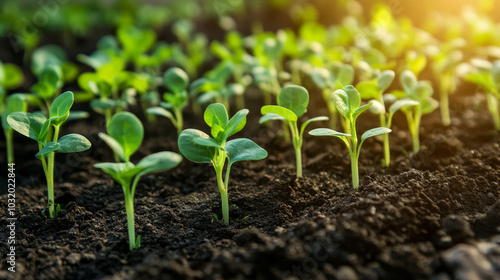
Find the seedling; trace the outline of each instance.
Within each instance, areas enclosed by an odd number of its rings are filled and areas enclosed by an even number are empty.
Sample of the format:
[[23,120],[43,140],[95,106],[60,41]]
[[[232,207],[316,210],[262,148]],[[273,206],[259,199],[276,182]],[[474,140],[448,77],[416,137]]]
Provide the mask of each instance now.
[[[54,204],[54,161],[55,153],[69,153],[85,151],[90,148],[91,144],[88,139],[81,135],[77,134],[69,134],[64,136],[59,139],[59,133],[61,125],[68,119],[74,100],[73,92],[67,91],[54,100],[49,109],[49,119],[45,118],[42,114],[37,113],[15,112],[10,114],[7,118],[8,124],[15,130],[21,134],[38,142],[39,151],[35,156],[42,161],[43,169],[47,180],[48,196],[48,216],[52,218],[56,217],[61,206]],[[44,214],[47,214],[44,209]]]
[[117,37],[123,48],[123,57],[125,60],[133,62],[137,67],[137,62],[142,55],[152,48],[156,41],[156,33],[152,30],[143,30],[139,29],[134,26],[130,25],[121,25],[117,30]]
[[482,65],[485,67],[479,67],[478,71],[470,73],[465,76],[465,80],[472,83],[477,85],[487,92],[486,96],[488,108],[492,116],[494,123],[495,128],[497,132],[500,132],[500,112],[499,108],[500,104],[500,60],[498,60],[493,64],[487,61],[480,60]]
[[418,81],[414,73],[408,69],[402,72],[400,79],[401,84],[404,89],[404,92],[398,91],[394,91],[393,94],[397,97],[403,100],[412,100],[418,102],[418,105],[401,108],[406,115],[410,133],[412,137],[413,152],[417,153],[420,149],[420,143],[419,132],[422,115],[432,113],[439,105],[438,101],[432,98],[433,90],[432,86],[426,81]]
[[[371,99],[372,106],[370,107],[370,111],[378,115],[379,115],[381,127],[391,128],[392,124],[392,119],[395,113],[400,109],[409,106],[414,106],[418,105],[418,102],[411,100],[398,100],[391,105],[389,109],[389,113],[387,113],[385,104],[386,100],[389,95],[384,95],[384,93],[394,80],[395,74],[392,70],[385,70],[375,78],[370,80],[361,82],[356,86],[361,95],[362,99]],[[383,137],[384,154],[383,166],[387,168],[390,164],[390,154],[389,135],[385,134],[381,136]]]
[[[217,183],[221,195],[222,205],[222,212],[224,221],[229,224],[228,186],[230,170],[233,164],[238,161],[255,160],[260,160],[267,157],[267,152],[250,139],[242,138],[226,141],[229,137],[242,130],[246,123],[246,117],[249,111],[246,109],[239,110],[232,118],[228,120],[228,114],[226,108],[221,103],[215,103],[208,106],[204,114],[204,119],[210,128],[212,137],[201,131],[196,129],[187,129],[182,131],[178,139],[178,144],[180,152],[189,160],[198,163],[212,163],[216,173]],[[225,179],[223,179],[223,170],[226,163],[226,157],[227,161]]]
[[[183,119],[182,110],[187,106],[188,100],[188,95],[186,90],[189,82],[189,77],[182,69],[175,67],[165,72],[164,77],[164,82],[165,86],[170,92],[164,94],[164,98],[165,102],[160,103],[162,107],[155,107],[147,109],[147,113],[163,116],[171,120],[171,121],[177,130],[177,135],[180,135],[183,128]],[[172,112],[168,111],[172,109]]]
[[113,177],[122,187],[125,198],[125,204],[127,219],[129,242],[129,247],[131,251],[140,247],[140,235],[136,237],[135,232],[134,207],[134,198],[137,185],[141,177],[147,174],[155,172],[165,171],[175,167],[181,162],[182,158],[179,154],[166,151],[152,154],[145,157],[135,165],[130,161],[130,157],[135,153],[142,143],[144,132],[143,126],[139,119],[134,115],[128,112],[121,112],[116,114],[112,117],[108,126],[108,134],[99,133],[99,137],[106,142],[113,151],[123,162],[115,163],[108,162],[95,164],[94,167],[102,169],[106,173]]
[[7,152],[7,163],[14,163],[14,154],[13,135],[13,131],[12,127],[8,124],[7,119],[8,115],[15,112],[27,112],[27,103],[24,97],[20,94],[14,94],[7,97],[6,107],[3,111],[1,115],[2,122],[2,126],[6,140]]
[[273,120],[282,120],[289,128],[292,136],[296,159],[296,174],[297,178],[302,178],[302,156],[301,149],[303,142],[303,134],[307,125],[313,122],[328,120],[328,117],[324,116],[313,118],[308,120],[302,124],[299,131],[297,122],[299,117],[303,116],[307,109],[309,102],[309,95],[307,90],[303,87],[294,85],[290,85],[283,88],[277,96],[277,101],[278,105],[267,105],[262,107],[261,110],[262,116],[259,122],[262,123]]
[[[328,109],[330,113],[330,126],[333,130],[337,129],[338,112],[333,102],[331,102],[332,96],[335,90],[340,89],[352,83],[354,79],[354,71],[353,67],[347,64],[335,63],[332,67],[332,72],[325,68],[316,68],[311,72],[311,76],[313,81],[322,91],[324,100],[327,105]],[[343,123],[344,128],[347,132],[350,127]]]
[[371,103],[361,106],[361,97],[359,92],[352,86],[350,85],[338,90],[333,93],[332,100],[340,114],[347,120],[350,127],[350,133],[343,133],[327,128],[320,128],[310,131],[309,134],[315,136],[334,136],[339,138],[344,142],[348,149],[351,161],[352,180],[353,188],[357,189],[359,186],[358,161],[362,145],[366,139],[372,137],[389,133],[393,130],[385,127],[374,128],[364,132],[358,145],[358,141],[356,129],[356,120],[360,114],[369,109],[372,104]]

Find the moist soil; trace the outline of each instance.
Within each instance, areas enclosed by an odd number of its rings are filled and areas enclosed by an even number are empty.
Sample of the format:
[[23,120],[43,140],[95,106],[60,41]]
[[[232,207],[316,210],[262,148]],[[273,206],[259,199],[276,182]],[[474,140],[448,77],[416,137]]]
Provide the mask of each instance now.
[[[94,115],[89,119],[67,123],[60,135],[77,131],[89,138],[93,145],[88,152],[56,156],[55,193],[62,210],[57,218],[49,219],[40,215],[46,202],[46,185],[40,162],[34,156],[37,147],[33,141],[16,134],[16,273],[7,272],[8,230],[0,230],[2,279],[353,279],[500,279],[500,145],[490,117],[479,95],[453,95],[452,109],[453,123],[449,128],[441,125],[438,111],[424,117],[421,130],[422,150],[411,154],[411,142],[403,114],[395,122],[391,139],[392,164],[389,168],[381,168],[382,148],[381,138],[367,139],[360,157],[360,188],[352,190],[349,157],[341,140],[331,137],[306,137],[303,149],[304,178],[295,179],[293,147],[282,139],[278,122],[268,127],[258,124],[260,99],[251,94],[246,100],[250,111],[246,128],[235,136],[252,138],[269,152],[268,159],[254,162],[239,162],[233,166],[229,183],[230,225],[222,222],[220,198],[212,165],[196,164],[186,160],[170,171],[144,176],[137,189],[135,201],[136,232],[142,236],[140,248],[129,252],[124,197],[120,184],[92,165],[114,159],[111,151],[96,135],[104,130],[102,116]],[[177,151],[175,130],[166,119],[158,119],[156,125],[145,123],[146,136],[142,146],[133,158],[134,163],[147,154],[160,151]],[[359,132],[377,126],[377,118],[367,112],[358,121]],[[188,110],[186,114],[186,126],[207,130],[203,122]],[[327,114],[319,98],[313,97],[309,117]],[[1,213],[7,210],[7,188],[2,185],[0,200]],[[0,143],[1,158],[5,158],[5,141]],[[144,119],[139,106],[131,110]],[[7,225],[7,214],[2,214],[2,224]],[[2,184],[7,181],[5,169],[2,173]]]

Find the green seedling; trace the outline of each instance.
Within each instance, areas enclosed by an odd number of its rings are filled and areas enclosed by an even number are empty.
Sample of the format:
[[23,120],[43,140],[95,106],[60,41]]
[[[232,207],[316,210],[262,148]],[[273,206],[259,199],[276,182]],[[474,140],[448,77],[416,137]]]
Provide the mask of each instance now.
[[486,97],[488,108],[492,116],[495,128],[497,132],[500,132],[500,108],[499,110],[500,102],[500,60],[498,60],[492,64],[490,62],[481,60],[481,65],[484,65],[484,67],[475,67],[479,69],[477,71],[469,73],[465,76],[465,80],[476,85],[480,87],[486,91]]
[[7,163],[14,163],[14,154],[13,135],[13,131],[12,127],[8,124],[7,119],[8,115],[15,112],[27,112],[27,103],[23,95],[19,94],[14,94],[7,97],[6,107],[3,111],[1,116],[2,122],[2,126],[6,140],[7,152]]
[[291,85],[283,88],[277,96],[277,101],[278,105],[266,105],[261,108],[261,112],[263,115],[260,120],[260,124],[272,120],[279,120],[284,122],[289,128],[292,136],[296,159],[296,174],[297,178],[302,178],[302,154],[301,149],[303,142],[303,134],[307,125],[313,122],[328,120],[328,117],[324,116],[313,118],[308,120],[302,124],[299,131],[297,122],[299,117],[303,116],[307,109],[309,102],[309,96],[308,92],[305,88],[300,86]]
[[[380,123],[381,127],[391,128],[392,124],[392,118],[397,111],[405,107],[418,105],[418,102],[411,100],[398,100],[389,107],[389,112],[387,112],[385,103],[389,96],[388,94],[384,95],[384,92],[387,90],[394,80],[395,74],[392,70],[386,70],[381,73],[376,78],[358,83],[356,87],[361,95],[362,99],[371,99],[372,106],[370,107],[370,111],[375,114],[379,115]],[[390,151],[389,134],[382,134],[384,150],[384,159],[382,165],[387,168],[390,164]]]
[[356,128],[356,121],[360,114],[369,109],[372,104],[371,103],[361,106],[361,95],[351,84],[334,92],[332,99],[341,116],[345,118],[350,126],[350,133],[343,133],[327,128],[320,128],[310,131],[309,134],[315,136],[334,136],[339,138],[344,142],[348,149],[351,161],[352,180],[353,188],[357,189],[359,186],[358,161],[362,145],[367,138],[368,138],[389,133],[393,130],[385,127],[374,128],[367,131],[361,136],[361,142],[358,143]]
[[60,209],[60,205],[55,205],[54,196],[54,161],[55,153],[69,153],[85,151],[90,148],[91,144],[88,139],[81,135],[77,134],[69,134],[59,138],[59,133],[61,125],[68,119],[74,100],[74,96],[72,92],[68,91],[59,96],[53,101],[49,110],[49,118],[47,119],[44,115],[37,113],[15,112],[10,114],[7,118],[8,124],[17,132],[38,142],[39,151],[35,156],[42,161],[43,169],[47,180],[48,196],[48,215],[44,209],[44,213],[51,218],[56,217]]
[[123,58],[127,61],[133,62],[137,68],[137,61],[139,58],[153,47],[156,41],[156,33],[152,30],[141,30],[134,26],[130,25],[122,25],[117,30],[117,37],[123,48]]
[[188,96],[187,89],[189,82],[189,78],[186,72],[179,68],[175,67],[166,71],[164,75],[164,83],[169,92],[163,95],[165,102],[160,103],[162,107],[155,107],[147,109],[147,113],[163,116],[171,120],[172,123],[177,130],[177,135],[180,135],[183,128],[183,117],[182,112],[188,103]]
[[198,76],[198,70],[205,61],[208,55],[208,49],[209,49],[207,36],[201,33],[193,33],[193,26],[191,20],[184,19],[175,21],[173,27],[173,31],[181,44],[172,44],[172,60],[187,72],[190,78],[194,78]]
[[412,100],[417,102],[420,104],[413,106],[407,106],[400,109],[405,113],[412,139],[413,152],[417,153],[420,149],[420,135],[419,137],[421,119],[424,114],[428,114],[434,111],[439,106],[439,102],[432,98],[433,89],[429,82],[425,81],[418,81],[414,73],[410,70],[406,70],[401,73],[400,82],[405,92],[399,91],[393,91],[394,95],[401,100]]
[[[221,195],[222,205],[222,212],[224,221],[229,224],[228,184],[229,182],[229,176],[232,165],[236,162],[250,160],[260,160],[267,157],[267,152],[250,139],[242,138],[226,141],[229,137],[242,130],[246,123],[246,117],[249,111],[246,109],[239,110],[230,120],[226,109],[221,103],[215,103],[208,106],[204,114],[204,119],[210,128],[212,137],[199,130],[193,129],[189,129],[183,130],[178,139],[178,144],[180,152],[189,160],[198,163],[212,163],[216,173],[217,183]],[[225,165],[226,169],[225,179],[223,179],[223,171]]]
[[122,187],[125,198],[125,204],[127,219],[129,242],[129,247],[131,251],[140,247],[140,235],[136,237],[135,232],[134,207],[134,199],[136,188],[141,177],[150,173],[164,171],[174,168],[181,162],[182,158],[179,154],[166,151],[152,154],[145,157],[136,164],[134,164],[130,161],[130,157],[135,153],[142,143],[144,132],[143,126],[139,119],[134,115],[128,112],[121,112],[116,114],[112,117],[108,126],[108,134],[99,133],[99,137],[106,142],[113,151],[123,162],[115,163],[108,162],[95,164],[94,167],[102,169],[106,173],[113,177]]
[[[352,83],[354,79],[354,68],[348,64],[336,63],[332,65],[332,72],[325,68],[315,68],[311,73],[311,77],[314,83],[322,90],[323,98],[327,106],[330,113],[330,126],[333,130],[337,129],[338,116],[338,112],[335,106],[331,101],[333,94],[335,90],[340,89]],[[342,123],[346,132],[350,128],[344,123]]]

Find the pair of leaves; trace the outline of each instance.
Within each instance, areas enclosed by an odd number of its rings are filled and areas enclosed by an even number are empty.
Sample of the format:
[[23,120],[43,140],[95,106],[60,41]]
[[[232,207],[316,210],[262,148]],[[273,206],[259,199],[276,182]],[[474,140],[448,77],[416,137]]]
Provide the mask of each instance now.
[[189,83],[189,78],[186,72],[180,68],[176,67],[175,67],[168,69],[165,73],[163,79],[165,87],[169,90],[174,94],[179,93],[186,91],[187,88]]
[[119,158],[129,163],[130,156],[135,153],[140,146],[142,142],[144,134],[144,129],[142,124],[136,116],[128,112],[119,112],[112,117],[108,125],[108,135],[103,133],[99,133],[99,137],[105,141]]
[[381,72],[377,77],[371,80],[359,82],[356,86],[357,90],[360,92],[362,99],[375,99],[379,100],[380,96],[387,90],[392,83],[395,77],[394,71],[390,70],[386,70]]
[[341,88],[348,85],[352,83],[354,79],[354,69],[351,65],[339,63],[337,63],[332,66],[332,72],[325,68],[314,68],[311,74],[312,79],[315,84],[321,89],[332,88]]
[[240,131],[241,131],[246,124],[246,117],[249,112],[247,109],[243,109],[237,112],[232,118],[228,120],[228,114],[226,109],[224,105],[219,103],[215,103],[209,105],[205,111],[204,115],[204,119],[207,124],[211,129],[211,134],[212,136],[220,146],[223,146],[224,142],[231,136]]
[[79,134],[69,134],[62,137],[56,142],[50,142],[45,145],[36,155],[37,158],[41,158],[43,156],[52,152],[61,153],[66,153],[81,152],[86,150],[90,148],[91,144],[89,140],[83,136]]
[[336,90],[333,94],[332,98],[335,106],[341,115],[346,119],[352,122],[356,120],[359,115],[371,107],[371,103],[369,103],[360,107],[361,103],[361,96],[359,92],[352,85],[348,85],[342,89]]

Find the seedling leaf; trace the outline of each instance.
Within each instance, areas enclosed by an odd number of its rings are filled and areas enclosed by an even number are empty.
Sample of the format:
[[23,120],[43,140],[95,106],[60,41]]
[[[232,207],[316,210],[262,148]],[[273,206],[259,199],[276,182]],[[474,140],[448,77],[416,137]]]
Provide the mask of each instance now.
[[175,167],[182,161],[182,156],[176,153],[166,151],[164,152],[160,152],[149,155],[142,159],[136,166],[144,169],[138,173],[137,176],[142,176],[146,174],[154,172],[165,171]]
[[126,162],[131,156],[138,149],[142,142],[144,133],[143,125],[137,117],[131,113],[127,112],[119,112],[112,117],[108,125],[108,134],[113,138],[119,143],[123,150],[124,154],[123,155]]
[[108,135],[103,133],[99,133],[98,135],[113,151],[120,159],[125,160],[126,160],[124,151],[120,143],[112,137]]
[[60,143],[50,142],[46,144],[36,155],[37,158],[40,158],[46,154],[57,151],[60,147]]
[[83,136],[79,134],[67,134],[59,139],[57,143],[61,145],[60,146],[57,150],[56,152],[61,153],[66,153],[81,152],[86,150],[90,148],[91,144],[89,140]]
[[36,141],[41,141],[40,136],[41,130],[43,126],[47,119],[41,114],[37,113],[15,112],[8,115],[7,120],[8,124],[16,131],[19,133]]
[[379,135],[390,133],[392,130],[388,128],[382,127],[377,127],[379,128],[374,128],[369,130],[364,133],[363,134],[361,138],[362,141],[366,140],[368,138],[373,137]]
[[230,165],[234,163],[239,161],[254,160],[260,160],[266,158],[268,155],[267,151],[260,147],[256,143],[249,139],[245,138],[238,138],[240,139],[235,139],[227,142],[225,146],[226,154],[229,160]]
[[306,112],[309,101],[309,95],[307,91],[304,87],[295,85],[290,85],[282,88],[278,95],[277,100],[278,105],[286,108],[293,112],[297,116],[295,117],[300,117]]
[[210,138],[207,134],[199,130],[193,129],[186,129],[181,132],[178,139],[178,146],[181,153],[189,160],[198,163],[208,163],[212,161],[216,153],[216,149],[212,147],[209,147],[197,144],[195,141],[196,138]]
[[56,126],[60,125],[68,119],[69,115],[70,109],[73,104],[74,100],[74,94],[70,91],[66,91],[55,99],[51,105],[50,109],[49,116],[51,123]]
[[272,113],[268,113],[264,115],[259,119],[259,124],[261,124],[269,121],[276,120],[285,121],[287,120],[283,117],[277,114]]
[[345,137],[349,137],[352,135],[340,132],[327,128],[318,128],[310,131],[309,134],[315,136],[333,136],[341,138]]
[[217,124],[222,127],[225,127],[228,121],[228,115],[226,109],[223,104],[217,103],[213,103],[215,104],[210,104],[206,109],[204,115],[204,119],[208,126],[211,127],[215,124]]
[[278,115],[282,117],[287,121],[292,122],[296,122],[298,118],[296,114],[292,111],[286,108],[280,106],[272,105],[266,105],[261,108],[261,112],[263,115],[270,114],[274,114]]

